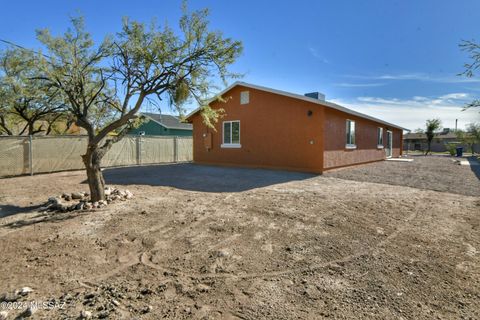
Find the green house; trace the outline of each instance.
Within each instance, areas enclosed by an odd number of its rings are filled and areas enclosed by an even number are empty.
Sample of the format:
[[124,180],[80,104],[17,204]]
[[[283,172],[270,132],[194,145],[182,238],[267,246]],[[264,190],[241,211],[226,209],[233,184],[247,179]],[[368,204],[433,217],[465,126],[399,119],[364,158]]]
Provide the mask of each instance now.
[[145,121],[139,127],[134,129],[129,132],[129,134],[138,135],[146,135],[169,136],[192,136],[192,125],[188,123],[181,122],[179,118],[175,116],[162,114],[148,113],[140,113],[145,117]]

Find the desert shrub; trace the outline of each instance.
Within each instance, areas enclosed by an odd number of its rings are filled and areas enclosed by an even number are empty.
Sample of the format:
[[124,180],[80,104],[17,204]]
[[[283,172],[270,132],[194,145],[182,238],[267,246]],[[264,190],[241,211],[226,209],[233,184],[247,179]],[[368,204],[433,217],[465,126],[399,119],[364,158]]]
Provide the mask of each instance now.
[[460,143],[455,143],[455,142],[453,143],[445,143],[446,148],[449,153],[451,156],[455,156],[456,154],[456,148],[459,144]]

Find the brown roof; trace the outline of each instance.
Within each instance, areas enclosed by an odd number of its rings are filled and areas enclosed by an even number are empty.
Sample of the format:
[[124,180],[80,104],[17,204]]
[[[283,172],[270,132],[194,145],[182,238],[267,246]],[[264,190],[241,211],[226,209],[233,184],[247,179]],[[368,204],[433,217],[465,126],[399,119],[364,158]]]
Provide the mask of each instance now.
[[169,129],[191,130],[192,130],[192,125],[188,123],[181,122],[180,118],[179,118],[175,116],[163,114],[147,113],[143,113],[141,114],[149,118],[163,126]]
[[[330,108],[334,109],[353,115],[366,119],[373,121],[402,130],[409,130],[399,126],[385,121],[353,110],[331,102],[293,93],[283,91],[265,87],[252,84],[244,82],[237,81],[225,89],[221,92],[215,97],[209,100],[208,103],[215,101],[217,97],[221,96],[233,88],[237,86],[241,86],[267,92],[300,100],[306,101],[324,106]],[[186,116],[186,121],[191,121],[191,117],[198,112],[201,111],[201,107],[199,107]]]

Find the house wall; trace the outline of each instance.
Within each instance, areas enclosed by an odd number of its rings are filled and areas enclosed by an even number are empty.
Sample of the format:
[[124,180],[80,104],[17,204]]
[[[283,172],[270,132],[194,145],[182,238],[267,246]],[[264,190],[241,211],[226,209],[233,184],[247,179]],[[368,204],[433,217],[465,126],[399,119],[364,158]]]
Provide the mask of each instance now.
[[[323,166],[323,107],[311,103],[250,88],[236,86],[223,97],[229,99],[225,103],[217,101],[212,103],[211,107],[215,109],[221,108],[225,109],[225,115],[215,126],[216,131],[204,125],[201,118],[198,114],[191,118],[194,129],[193,137],[194,141],[193,161],[200,163],[275,168],[292,170],[316,172],[321,173]],[[241,148],[222,148],[222,130],[223,122],[232,120],[240,120],[240,140]],[[244,105],[240,104],[240,91],[249,91],[250,102]],[[307,116],[309,111],[313,111],[311,116]],[[212,148],[206,148],[207,144]]]
[[142,131],[144,131],[146,135],[151,135],[174,136],[192,136],[192,130],[170,129],[162,126],[156,122],[151,120],[147,120],[137,128],[133,129],[128,133],[133,135],[138,134]]
[[[383,124],[362,118],[357,117],[334,109],[325,108],[325,130],[323,135],[325,148],[324,155],[324,170],[345,166],[382,160],[386,158],[385,150],[377,147],[377,127],[383,127],[383,141],[385,147],[387,142],[387,129],[393,132],[392,142],[393,148],[392,157],[400,157],[402,150],[402,131],[394,128],[388,127]],[[346,149],[346,119],[355,121],[355,135],[356,149]]]

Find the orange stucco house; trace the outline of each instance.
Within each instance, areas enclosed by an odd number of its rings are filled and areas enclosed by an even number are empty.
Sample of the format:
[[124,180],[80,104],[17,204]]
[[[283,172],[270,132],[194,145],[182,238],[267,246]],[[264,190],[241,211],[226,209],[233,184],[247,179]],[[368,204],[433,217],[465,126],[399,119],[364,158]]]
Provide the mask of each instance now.
[[281,169],[320,173],[330,169],[382,160],[391,157],[400,157],[402,153],[402,137],[404,128],[349,109],[325,100],[323,95],[316,93],[300,95],[237,81],[218,95],[224,98],[223,102],[215,98],[208,104],[214,109],[221,108],[225,111],[224,115],[216,124],[214,129],[207,127],[202,121],[200,108],[187,115],[187,121],[193,124],[193,157],[195,163]]

